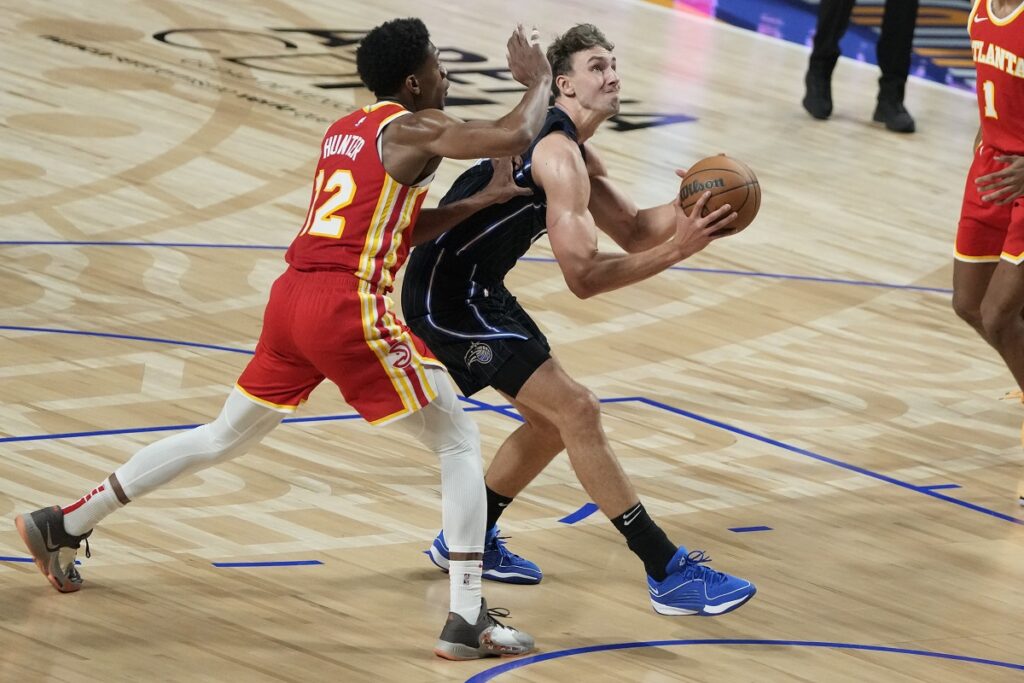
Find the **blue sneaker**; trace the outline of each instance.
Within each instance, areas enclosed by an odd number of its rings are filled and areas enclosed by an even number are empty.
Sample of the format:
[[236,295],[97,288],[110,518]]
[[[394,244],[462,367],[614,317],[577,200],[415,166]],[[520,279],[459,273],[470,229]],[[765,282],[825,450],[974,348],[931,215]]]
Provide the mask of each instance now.
[[748,581],[704,566],[711,559],[702,551],[688,552],[685,547],[680,547],[667,565],[668,574],[664,580],[659,582],[647,576],[653,610],[664,615],[687,615],[714,616],[726,613],[739,607],[755,595],[756,587]]
[[[498,536],[499,530],[495,525],[488,533],[485,540],[482,578],[499,582],[517,584],[538,584],[544,575],[537,565],[530,561],[509,551],[505,545],[504,539]],[[446,573],[449,567],[449,550],[442,531],[437,536],[428,550],[424,552],[432,562]]]

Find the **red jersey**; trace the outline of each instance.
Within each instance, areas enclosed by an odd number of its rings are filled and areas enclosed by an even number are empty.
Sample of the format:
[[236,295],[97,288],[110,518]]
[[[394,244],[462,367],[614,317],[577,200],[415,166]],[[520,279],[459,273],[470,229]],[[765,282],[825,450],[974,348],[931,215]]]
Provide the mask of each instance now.
[[977,0],[967,22],[977,74],[977,95],[979,105],[983,144],[1007,153],[1024,154],[1024,1],[1002,20],[991,13],[991,0]]
[[348,272],[369,284],[371,293],[385,294],[393,288],[394,276],[408,257],[410,242],[405,232],[416,220],[429,186],[429,179],[416,186],[401,185],[387,173],[380,156],[378,142],[384,127],[396,118],[410,113],[400,104],[393,102],[379,102],[358,110],[338,120],[329,127],[323,139],[310,204],[305,222],[286,253],[286,260],[294,268],[301,271],[328,270]]

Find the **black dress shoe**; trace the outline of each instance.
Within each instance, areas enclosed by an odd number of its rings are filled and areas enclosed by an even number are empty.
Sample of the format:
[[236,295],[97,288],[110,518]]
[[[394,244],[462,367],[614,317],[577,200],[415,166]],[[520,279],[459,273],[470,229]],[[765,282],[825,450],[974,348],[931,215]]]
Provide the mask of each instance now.
[[828,119],[832,112],[832,103],[830,77],[813,72],[808,71],[805,77],[806,93],[802,102],[803,106],[813,118],[821,120]]
[[913,133],[915,130],[915,121],[903,105],[902,102],[891,102],[879,100],[872,119],[876,122],[884,123],[887,129],[891,131],[903,133]]

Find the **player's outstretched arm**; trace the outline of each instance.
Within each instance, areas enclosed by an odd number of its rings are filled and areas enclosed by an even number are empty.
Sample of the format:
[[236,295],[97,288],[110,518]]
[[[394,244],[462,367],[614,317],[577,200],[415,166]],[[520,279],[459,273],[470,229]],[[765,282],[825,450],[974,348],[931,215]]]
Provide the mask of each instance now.
[[588,172],[574,142],[561,135],[550,135],[540,142],[533,152],[533,175],[547,196],[547,211],[546,218],[550,244],[569,288],[578,297],[585,298],[641,281],[700,251],[716,238],[713,233],[727,226],[736,217],[727,204],[704,218],[698,218],[711,193],[706,193],[698,201],[688,217],[676,201],[674,206],[675,230],[672,237],[649,249],[631,254],[608,254],[599,252],[597,241],[598,228],[588,208],[591,196]]
[[459,159],[512,156],[523,152],[540,130],[546,115],[552,79],[550,66],[536,37],[536,28],[533,35],[528,38],[521,24],[508,40],[508,65],[515,79],[528,87],[521,100],[509,113],[494,121],[463,121],[440,110],[426,109],[400,120],[401,125],[394,131],[391,141],[399,145],[420,149],[432,156]]

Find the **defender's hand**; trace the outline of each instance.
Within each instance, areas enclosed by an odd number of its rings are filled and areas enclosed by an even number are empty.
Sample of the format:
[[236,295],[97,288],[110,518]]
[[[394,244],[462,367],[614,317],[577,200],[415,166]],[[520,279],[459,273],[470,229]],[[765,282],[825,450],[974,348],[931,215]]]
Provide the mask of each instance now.
[[551,69],[540,43],[538,30],[534,27],[528,37],[523,27],[520,23],[507,42],[507,57],[509,68],[515,80],[528,87],[532,86],[542,79],[551,80]]
[[533,194],[531,189],[518,186],[513,179],[513,162],[511,158],[505,157],[498,159],[491,159],[493,170],[492,178],[480,193],[481,198],[486,199],[487,205],[502,204],[518,196],[528,196]]

